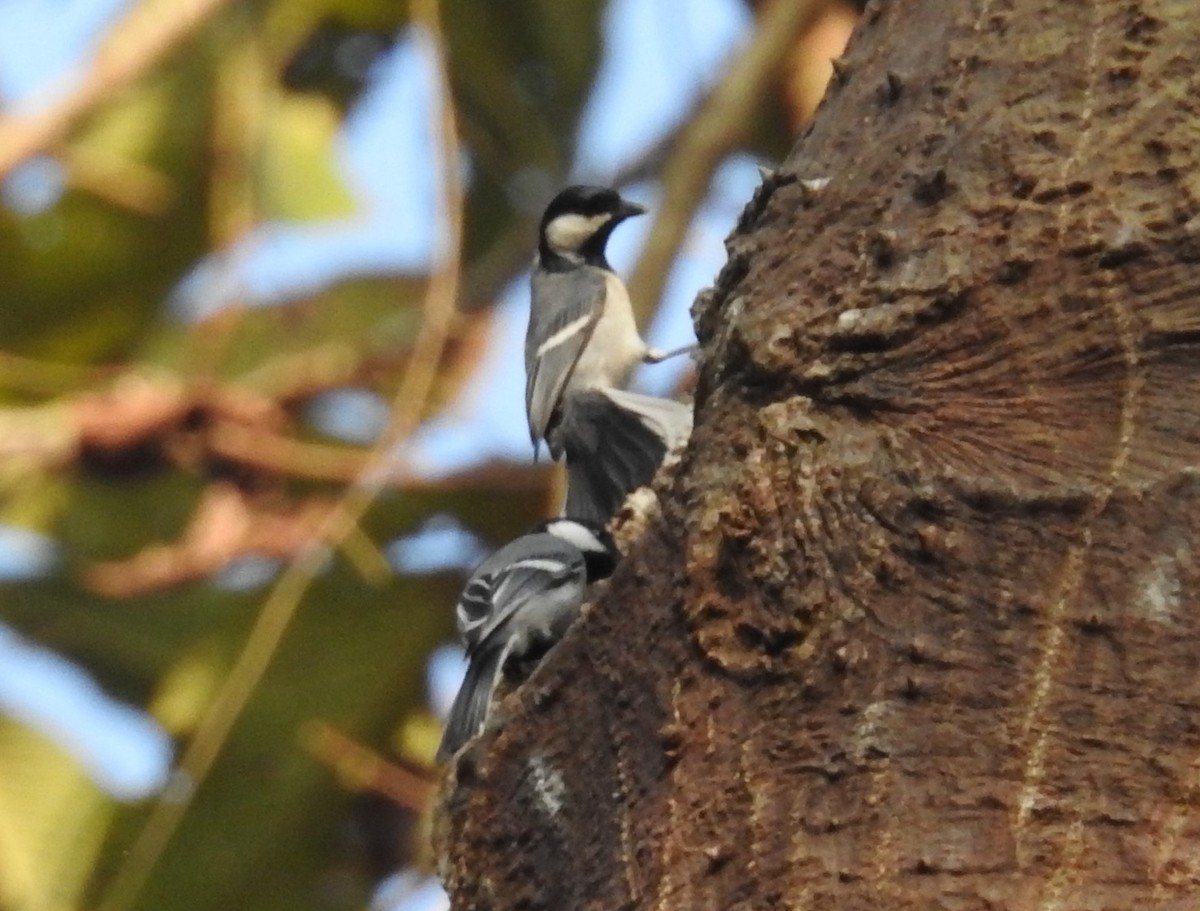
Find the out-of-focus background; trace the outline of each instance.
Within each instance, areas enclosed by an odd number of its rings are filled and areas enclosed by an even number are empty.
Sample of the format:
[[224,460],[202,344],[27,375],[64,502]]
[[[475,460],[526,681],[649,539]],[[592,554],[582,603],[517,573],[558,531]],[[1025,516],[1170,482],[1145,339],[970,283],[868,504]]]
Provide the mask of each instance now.
[[[445,907],[425,844],[440,723],[464,669],[453,635],[453,605],[466,573],[484,554],[557,509],[561,481],[552,466],[534,464],[524,422],[522,349],[530,261],[540,208],[566,182],[614,183],[653,212],[618,229],[609,258],[627,276],[652,343],[675,347],[691,341],[690,301],[723,264],[725,238],[767,166],[783,157],[815,107],[856,16],[853,3],[737,0],[446,0],[253,0],[8,0],[0,5],[0,909],[409,909]],[[663,395],[688,382],[684,363],[646,369],[636,384]]]

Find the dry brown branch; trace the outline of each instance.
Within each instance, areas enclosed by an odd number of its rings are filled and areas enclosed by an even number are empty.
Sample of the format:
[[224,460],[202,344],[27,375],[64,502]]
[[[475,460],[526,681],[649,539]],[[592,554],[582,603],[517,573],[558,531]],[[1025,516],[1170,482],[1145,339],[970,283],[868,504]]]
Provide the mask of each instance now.
[[[212,485],[198,503],[188,527],[177,541],[152,545],[127,558],[92,564],[83,571],[83,584],[92,590],[112,598],[126,598],[161,591],[210,577],[239,558],[259,556],[287,562],[297,559],[327,522],[335,505],[330,498],[314,497],[299,503],[271,500],[223,482]],[[389,473],[387,487],[409,493],[506,490],[527,492],[532,496],[543,496],[557,475],[550,466],[494,462],[431,481],[404,470]],[[299,464],[303,450],[295,450],[296,441],[285,438],[269,440],[257,439],[257,447],[266,451],[277,445],[288,454],[285,459],[262,453],[256,458],[249,453],[240,454],[242,464],[261,464],[273,472],[286,467],[290,476],[335,481],[339,466],[324,464],[324,472]],[[340,545],[343,553],[374,583],[385,582],[390,569],[366,537],[355,532]],[[360,477],[368,455],[349,456],[343,453],[321,457],[347,461],[343,468]]]
[[83,571],[82,582],[91,590],[110,597],[120,598],[149,593],[210,577],[237,558],[252,556],[286,560],[298,552],[327,518],[334,503],[330,500],[310,499],[298,506],[266,503],[227,483],[217,483],[208,488],[194,511],[190,524],[178,542],[151,546],[131,558],[92,564]]
[[195,400],[176,377],[165,375],[152,376],[142,373],[130,373],[123,376],[108,389],[97,393],[86,393],[70,402],[78,445],[109,451],[132,447],[146,440],[159,437],[182,422]]
[[[352,483],[371,467],[372,454],[368,451],[302,440],[241,423],[223,422],[213,426],[205,438],[205,451],[240,465],[254,468],[272,475],[329,482]],[[553,471],[550,465],[538,467],[525,463],[494,462],[441,478],[429,479],[408,465],[401,454],[382,482],[387,488],[411,491],[444,491],[494,487],[539,490],[545,488],[547,475]]]
[[205,435],[205,450],[226,460],[276,476],[345,483],[353,482],[368,466],[371,458],[369,451],[297,439],[289,435],[277,433],[268,428],[232,422],[217,422]]
[[44,104],[29,103],[19,111],[0,116],[0,179],[24,159],[49,147],[64,136],[75,123],[115,92],[131,84],[217,12],[229,0],[144,0],[115,27],[97,52],[90,65],[65,92]]
[[[19,458],[52,470],[77,462],[84,453],[103,453],[110,461],[128,455],[164,457],[186,466],[201,467],[210,457],[285,476],[348,483],[360,477],[370,457],[363,449],[296,439],[287,408],[328,390],[351,385],[383,385],[386,374],[411,361],[416,349],[366,358],[345,343],[333,343],[294,354],[277,355],[233,385],[187,384],[176,374],[134,368],[113,377],[113,370],[85,369],[42,363],[0,352],[0,385],[29,392],[56,393],[72,390],[57,400],[35,405],[0,407],[0,461]],[[439,396],[460,388],[479,361],[491,322],[490,312],[455,318],[438,364]],[[386,483],[423,485],[423,481],[400,469]]]
[[300,740],[307,751],[336,774],[343,785],[351,790],[370,790],[389,798],[400,806],[417,814],[425,813],[437,783],[432,770],[423,775],[389,760],[351,738],[329,723],[322,721],[311,721],[300,730]]

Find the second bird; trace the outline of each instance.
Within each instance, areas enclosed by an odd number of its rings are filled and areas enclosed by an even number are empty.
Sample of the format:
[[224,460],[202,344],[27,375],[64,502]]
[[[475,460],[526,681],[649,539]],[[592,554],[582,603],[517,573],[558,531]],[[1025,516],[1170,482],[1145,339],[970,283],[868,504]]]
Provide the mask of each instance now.
[[465,587],[456,608],[456,622],[469,659],[468,671],[451,708],[437,757],[444,762],[483,729],[497,684],[509,659],[525,659],[556,644],[576,616],[585,599],[589,584],[611,574],[620,555],[605,530],[566,519],[545,521],[499,550],[475,569]]

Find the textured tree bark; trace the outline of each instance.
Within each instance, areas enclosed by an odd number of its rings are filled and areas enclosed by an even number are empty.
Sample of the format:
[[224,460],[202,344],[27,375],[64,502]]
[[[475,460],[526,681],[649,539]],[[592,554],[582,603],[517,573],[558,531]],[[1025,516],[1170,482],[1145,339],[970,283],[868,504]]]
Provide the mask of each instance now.
[[704,352],[694,437],[662,495],[662,510],[609,586],[560,646],[501,705],[507,721],[472,748],[445,784],[437,839],[456,908],[1128,909],[1200,907],[1200,214],[1200,3],[1137,0],[895,0],[870,6],[814,126],[745,210],[717,285],[694,308]]

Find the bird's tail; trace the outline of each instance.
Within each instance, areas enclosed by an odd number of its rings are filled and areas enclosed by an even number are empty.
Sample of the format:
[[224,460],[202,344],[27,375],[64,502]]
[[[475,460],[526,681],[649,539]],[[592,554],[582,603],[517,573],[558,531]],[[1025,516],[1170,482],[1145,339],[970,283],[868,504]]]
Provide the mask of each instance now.
[[472,657],[462,684],[452,705],[437,754],[437,760],[442,763],[449,759],[469,740],[478,734],[483,728],[501,667],[504,650],[494,649],[485,653],[478,653]]
[[567,492],[563,515],[570,519],[605,525],[631,492],[651,482],[667,453],[688,438],[692,427],[692,405],[666,399],[608,388],[587,390],[568,395],[563,403],[561,420],[554,433],[555,457],[564,453],[567,467]]

